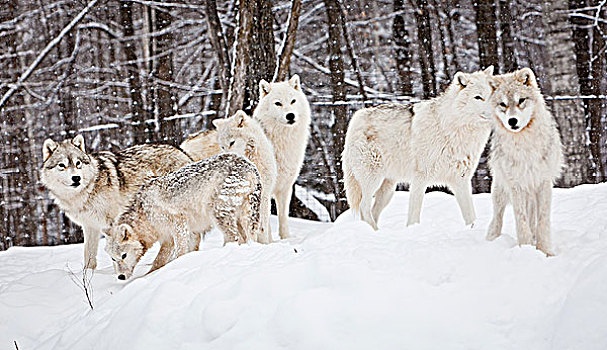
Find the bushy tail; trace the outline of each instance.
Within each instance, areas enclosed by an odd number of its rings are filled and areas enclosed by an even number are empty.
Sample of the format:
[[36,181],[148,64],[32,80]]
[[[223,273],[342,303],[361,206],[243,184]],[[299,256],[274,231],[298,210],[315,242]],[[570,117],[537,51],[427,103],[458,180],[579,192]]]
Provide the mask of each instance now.
[[342,164],[344,175],[344,187],[346,194],[346,198],[349,205],[356,215],[360,214],[360,210],[359,210],[362,197],[362,192],[360,184],[355,178],[353,173],[350,168],[349,164],[342,155]]

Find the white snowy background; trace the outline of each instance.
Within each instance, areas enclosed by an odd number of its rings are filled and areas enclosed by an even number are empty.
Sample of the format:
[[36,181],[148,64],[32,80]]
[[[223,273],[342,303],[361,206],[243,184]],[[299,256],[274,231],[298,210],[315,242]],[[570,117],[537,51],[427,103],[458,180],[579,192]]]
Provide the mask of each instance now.
[[607,183],[554,190],[552,230],[556,256],[548,258],[531,246],[517,246],[511,209],[507,211],[503,236],[492,243],[483,239],[492,213],[489,193],[473,196],[478,218],[473,228],[465,227],[454,197],[440,192],[429,193],[425,199],[421,225],[405,228],[408,193],[398,192],[380,219],[380,230],[375,232],[347,211],[333,224],[292,219],[290,223],[295,237],[266,246],[258,244],[222,246],[222,237],[217,231],[208,236],[201,251],[187,254],[154,273],[146,275],[157,248],[149,252],[138,267],[132,281],[117,281],[102,242],[99,252],[100,266],[92,278],[94,310],[90,310],[84,294],[73,280],[71,270],[81,279],[82,245],[25,248],[16,246],[0,253],[0,349],[15,349],[15,340],[20,349],[398,349],[607,349]]

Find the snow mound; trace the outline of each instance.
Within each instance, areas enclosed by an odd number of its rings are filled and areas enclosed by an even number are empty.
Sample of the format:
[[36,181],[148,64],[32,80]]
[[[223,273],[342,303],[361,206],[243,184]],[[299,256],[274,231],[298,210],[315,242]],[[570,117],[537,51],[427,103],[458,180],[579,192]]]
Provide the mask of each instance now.
[[12,248],[0,254],[0,348],[12,349],[16,340],[21,349],[393,349],[607,349],[607,183],[555,191],[553,201],[553,238],[556,257],[547,258],[532,247],[517,245],[511,208],[507,212],[502,237],[489,243],[484,238],[491,215],[490,194],[474,195],[478,219],[473,228],[465,227],[454,198],[444,193],[430,193],[425,198],[421,225],[405,228],[408,193],[398,192],[381,217],[377,233],[346,211],[334,224],[291,219],[293,238],[266,246],[258,244],[222,246],[222,237],[217,231],[208,236],[200,251],[189,254],[146,276],[157,248],[146,255],[130,281],[122,282],[114,278],[110,259],[101,247],[98,256],[100,266],[92,278],[94,310],[90,309],[84,295],[73,279],[81,280],[82,245],[26,248]]

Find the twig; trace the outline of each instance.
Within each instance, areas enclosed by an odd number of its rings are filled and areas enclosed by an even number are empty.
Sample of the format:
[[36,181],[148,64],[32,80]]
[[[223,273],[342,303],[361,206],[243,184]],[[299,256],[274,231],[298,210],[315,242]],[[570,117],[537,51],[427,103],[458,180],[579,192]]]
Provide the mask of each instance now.
[[93,302],[93,290],[91,282],[94,274],[94,270],[88,268],[89,264],[88,262],[83,268],[82,274],[82,278],[80,280],[68,265],[66,266],[69,272],[71,280],[75,283],[77,287],[81,289],[84,293],[87,300],[89,306],[92,310],[94,309]]

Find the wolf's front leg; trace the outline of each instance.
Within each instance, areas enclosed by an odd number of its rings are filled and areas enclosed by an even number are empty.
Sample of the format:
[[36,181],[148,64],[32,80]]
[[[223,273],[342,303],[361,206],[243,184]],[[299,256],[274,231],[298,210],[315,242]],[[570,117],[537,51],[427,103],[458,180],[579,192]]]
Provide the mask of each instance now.
[[493,206],[493,218],[489,226],[486,238],[487,240],[492,241],[500,236],[503,224],[503,218],[506,206],[508,202],[508,198],[506,193],[501,186],[500,187],[496,180],[494,177],[492,184],[491,190],[491,194]]
[[292,185],[280,189],[276,189],[275,194],[275,199],[276,203],[279,222],[279,234],[281,239],[285,239],[290,237],[289,226],[288,227],[289,206],[290,202],[292,193]]
[[548,256],[553,256],[554,254],[551,247],[551,231],[550,227],[552,183],[550,181],[546,181],[540,185],[537,195],[537,214],[536,214],[538,222],[537,227],[537,240],[536,247]]
[[472,225],[476,219],[472,196],[472,190],[470,180],[463,179],[459,183],[455,184],[453,190],[461,212],[465,222],[465,225]]
[[148,273],[152,272],[162,267],[168,263],[173,259],[175,247],[173,241],[174,240],[166,240],[161,243],[160,249],[152,265],[152,267]]
[[514,210],[516,225],[517,236],[519,245],[533,244],[533,236],[529,226],[528,209],[528,203],[530,199],[528,194],[524,190],[520,188],[513,188],[512,191],[512,202]]
[[84,239],[84,268],[96,269],[97,265],[96,255],[97,255],[98,248],[101,232],[96,228],[87,227],[83,227]]
[[270,222],[271,199],[269,195],[264,191],[261,200],[260,211],[261,233],[258,238],[258,242],[264,244],[268,244],[272,242],[272,238]]
[[411,182],[409,192],[410,192],[409,209],[407,227],[420,222],[421,210],[423,202],[423,199],[427,186],[426,182],[416,181]]

